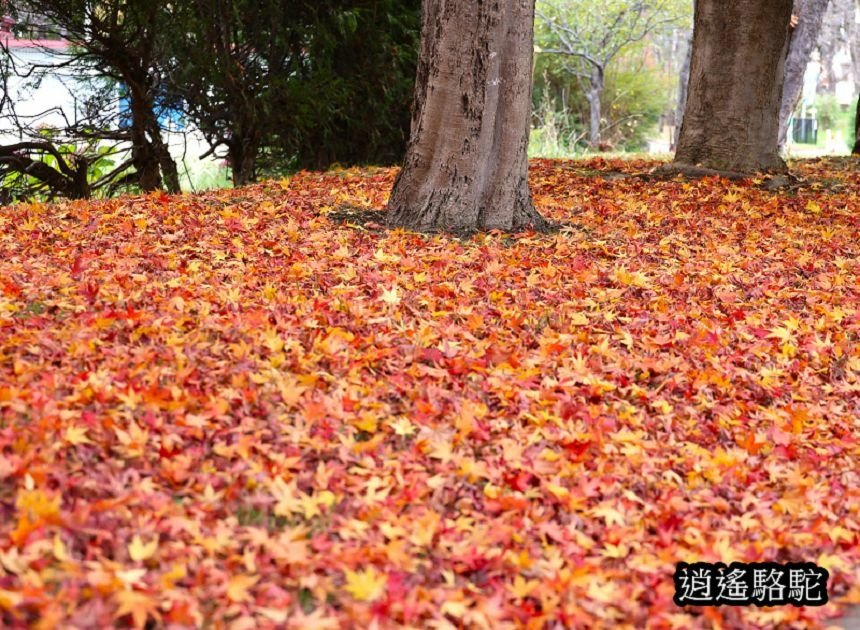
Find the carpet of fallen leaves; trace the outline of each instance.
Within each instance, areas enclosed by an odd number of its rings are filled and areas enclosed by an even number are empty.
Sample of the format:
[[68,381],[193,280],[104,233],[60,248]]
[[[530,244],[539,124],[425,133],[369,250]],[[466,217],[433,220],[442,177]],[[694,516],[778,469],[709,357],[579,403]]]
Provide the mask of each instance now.
[[[532,187],[541,212],[566,224],[558,234],[428,236],[330,220],[340,206],[383,208],[395,170],[307,173],[242,189],[172,197],[157,194],[95,202],[20,205],[0,210],[0,627],[85,628],[116,626],[267,628],[414,627],[725,628],[824,627],[860,594],[860,172],[846,160],[797,163],[802,185],[771,193],[754,182],[649,180],[627,176],[654,164],[597,160],[586,162],[535,161]],[[679,609],[672,604],[674,563],[681,561],[812,561],[829,569],[832,604],[825,607]]]

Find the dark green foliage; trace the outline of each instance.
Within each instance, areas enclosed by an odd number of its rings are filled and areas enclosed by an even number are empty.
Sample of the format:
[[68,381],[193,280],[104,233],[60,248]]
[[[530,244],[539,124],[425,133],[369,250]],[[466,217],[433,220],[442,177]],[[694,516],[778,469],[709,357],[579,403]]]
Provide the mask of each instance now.
[[308,83],[300,88],[298,102],[304,105],[298,116],[302,137],[286,141],[281,148],[294,157],[296,167],[321,168],[333,164],[389,164],[398,162],[402,157],[408,137],[418,46],[420,0],[361,0],[342,3],[351,20],[345,21],[337,14],[325,15],[311,51],[312,59],[316,60]]
[[365,0],[319,3],[270,0],[195,0],[175,9],[175,23],[184,25],[185,37],[177,37],[168,64],[169,88],[183,105],[194,124],[203,131],[214,151],[224,147],[238,185],[255,179],[259,173],[275,174],[300,168],[324,168],[335,162],[343,164],[393,163],[401,158],[408,135],[411,101],[417,55],[420,1],[416,0]]

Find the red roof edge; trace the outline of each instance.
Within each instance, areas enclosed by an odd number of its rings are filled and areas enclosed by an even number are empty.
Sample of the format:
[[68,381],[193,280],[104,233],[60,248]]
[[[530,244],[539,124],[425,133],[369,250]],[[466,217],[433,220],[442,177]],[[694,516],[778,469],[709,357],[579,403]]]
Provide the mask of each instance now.
[[64,40],[28,39],[19,39],[7,36],[2,38],[2,44],[12,50],[21,49],[37,49],[64,50],[69,47],[68,41]]

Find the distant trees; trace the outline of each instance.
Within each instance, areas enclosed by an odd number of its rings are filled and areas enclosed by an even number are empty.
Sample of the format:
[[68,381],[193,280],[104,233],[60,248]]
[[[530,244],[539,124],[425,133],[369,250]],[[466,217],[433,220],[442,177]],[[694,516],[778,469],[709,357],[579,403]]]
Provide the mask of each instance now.
[[589,144],[596,149],[601,142],[602,98],[606,83],[606,75],[609,64],[627,47],[671,25],[679,23],[684,13],[683,4],[670,0],[607,0],[601,3],[589,0],[538,0],[536,10],[538,21],[538,50],[542,53],[560,55],[567,58],[566,69],[580,84],[590,106],[589,125]]
[[804,75],[812,53],[818,42],[824,18],[831,0],[795,0],[794,13],[798,22],[791,35],[789,50],[785,71],[785,81],[780,109],[780,124],[779,139],[781,144],[785,141],[789,119],[798,103],[803,87]]
[[132,162],[137,175],[137,185],[145,191],[163,187],[172,192],[178,192],[180,188],[177,166],[163,137],[157,110],[159,98],[163,98],[163,84],[160,74],[160,61],[163,57],[165,40],[169,37],[170,15],[156,3],[142,0],[19,0],[20,6],[60,30],[73,47],[61,62],[65,67],[73,66],[79,71],[90,71],[102,80],[102,97],[109,100],[118,87],[127,95],[130,115],[128,129],[108,131],[115,121],[99,119],[103,110],[91,107],[93,120],[87,120],[80,130],[81,137],[92,134],[114,140],[128,140],[131,146]]
[[164,60],[168,88],[184,112],[205,137],[212,153],[224,148],[231,168],[234,185],[240,186],[256,179],[258,155],[272,133],[272,118],[279,101],[286,108],[290,81],[301,77],[306,71],[305,47],[311,36],[305,3],[271,0],[191,0],[175,5],[174,16],[186,36],[172,38]]
[[167,59],[168,87],[195,126],[203,132],[213,153],[225,149],[237,186],[254,180],[260,169],[305,167],[323,168],[334,162],[348,163],[391,162],[402,152],[407,137],[411,95],[417,52],[419,0],[369,0],[339,1],[320,4],[286,0],[190,0],[175,7],[176,24],[182,24],[186,36],[172,38]]
[[[258,173],[307,167],[322,168],[336,161],[344,164],[392,162],[402,153],[408,135],[410,106],[417,55],[419,0],[337,0],[323,4],[293,0],[190,0],[176,4],[143,0],[19,0],[14,4],[19,18],[34,18],[73,44],[68,52],[43,68],[22,70],[32,78],[72,67],[89,81],[77,96],[86,101],[87,116],[55,131],[77,144],[98,140],[126,145],[130,151],[129,174],[123,180],[143,190],[179,191],[179,175],[161,124],[164,111],[180,114],[204,135],[210,153],[228,159],[236,186],[255,180]],[[32,161],[41,162],[50,152],[31,152],[32,144],[16,148],[4,163],[12,172],[26,164],[29,171],[45,171],[17,158],[24,150]],[[70,194],[63,178],[70,176],[62,169],[49,180],[56,194]],[[38,135],[40,142],[47,142],[42,131],[21,125],[21,133]],[[117,117],[119,97],[127,104],[122,122]],[[92,186],[80,190],[83,196],[92,191]]]
[[[68,41],[70,45],[66,51],[52,53],[52,62],[19,70],[36,82],[54,73],[75,71],[79,77],[80,98],[85,102],[82,117],[68,121],[61,129],[44,130],[21,124],[21,133],[37,138],[41,148],[52,142],[50,135],[62,137],[64,146],[89,145],[95,142],[128,143],[131,157],[124,167],[134,171],[125,179],[145,191],[163,188],[176,193],[180,188],[177,166],[163,137],[158,112],[158,102],[163,96],[163,84],[159,71],[170,19],[157,3],[140,0],[18,0],[14,5],[20,21],[19,27],[27,31],[31,26],[28,21],[35,21],[43,35]],[[117,102],[121,92],[128,100],[128,125],[120,125]],[[88,161],[84,155],[75,152],[65,159],[80,165]],[[78,187],[78,195],[89,194],[94,186]],[[31,165],[26,172],[32,175],[45,169]],[[34,154],[31,142],[29,158],[39,162],[39,150]],[[54,145],[55,151],[46,151],[50,155],[56,154],[60,146]],[[19,166],[20,162],[7,162],[7,166]],[[58,166],[59,172],[65,175],[65,169]],[[68,194],[68,190],[58,189],[59,193]]]

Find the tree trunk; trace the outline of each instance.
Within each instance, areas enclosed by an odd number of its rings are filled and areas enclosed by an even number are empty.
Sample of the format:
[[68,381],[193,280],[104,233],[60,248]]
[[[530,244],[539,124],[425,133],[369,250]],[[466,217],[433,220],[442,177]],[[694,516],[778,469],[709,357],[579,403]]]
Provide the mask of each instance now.
[[694,37],[688,100],[674,165],[682,169],[696,167],[738,173],[752,173],[760,171],[783,171],[787,168],[778,153],[779,115],[792,4],[792,0],[739,0],[729,3],[718,0],[699,0],[696,4]]
[[161,128],[156,115],[152,97],[145,87],[149,81],[145,75],[134,81],[127,79],[129,90],[131,117],[132,157],[141,190],[146,192],[161,189],[163,184],[170,193],[180,193],[180,184],[178,170],[166,144],[161,135]]
[[228,148],[230,164],[232,171],[232,180],[234,187],[240,187],[255,181],[256,179],[256,169],[257,145],[254,133],[238,137],[234,135]]
[[589,78],[589,89],[587,92],[586,97],[589,103],[590,117],[589,141],[592,149],[598,149],[601,141],[601,126],[602,112],[601,101],[604,88],[604,74],[602,69],[594,68]]
[[855,126],[855,142],[854,146],[852,150],[852,155],[860,156],[860,99],[859,97],[856,109]]
[[92,194],[89,179],[89,160],[83,156],[78,156],[70,161],[70,166],[74,169],[74,174],[72,178],[72,185],[74,192],[73,198],[78,199],[89,199]]
[[164,141],[161,135],[161,130],[156,117],[153,117],[155,123],[155,127],[151,134],[151,140],[155,154],[161,169],[162,180],[167,191],[176,194],[181,192],[180,180],[176,163],[170,153],[168,145]]
[[158,160],[146,135],[144,104],[139,97],[136,97],[133,89],[130,97],[131,115],[132,159],[138,178],[138,185],[142,191],[147,192],[160,189],[161,185],[161,179]]
[[421,42],[411,135],[403,168],[395,183],[388,208],[388,224],[420,231],[447,231],[544,229],[548,224],[534,208],[528,184],[527,148],[530,122],[534,16],[534,0],[425,0],[422,4]]
[[691,37],[687,43],[687,48],[680,71],[679,78],[679,88],[678,97],[674,119],[674,128],[672,132],[671,147],[673,151],[677,148],[682,123],[684,119],[688,95],[688,90],[691,67],[692,50],[693,42]]
[[823,22],[830,0],[798,0],[795,9],[795,13],[798,17],[798,24],[791,36],[788,57],[786,63],[784,87],[780,110],[780,124],[779,141],[780,147],[785,143],[789,119],[797,104],[803,88],[805,72],[813,51],[817,45]]

